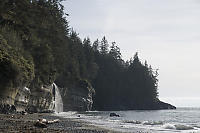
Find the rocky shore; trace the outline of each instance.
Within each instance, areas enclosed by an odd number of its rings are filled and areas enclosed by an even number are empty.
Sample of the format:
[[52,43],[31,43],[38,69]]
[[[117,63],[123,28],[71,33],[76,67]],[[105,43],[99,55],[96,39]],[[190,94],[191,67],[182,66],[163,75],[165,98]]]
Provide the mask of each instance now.
[[[104,129],[88,125],[89,124],[73,119],[61,118],[51,114],[42,114],[37,113],[33,114],[29,114],[25,115],[17,114],[11,115],[13,114],[6,115],[8,114],[0,114],[0,133],[113,133],[113,131],[111,131]],[[41,128],[34,126],[36,121],[39,119],[53,120],[58,119],[59,119],[59,122],[47,125],[47,128]]]

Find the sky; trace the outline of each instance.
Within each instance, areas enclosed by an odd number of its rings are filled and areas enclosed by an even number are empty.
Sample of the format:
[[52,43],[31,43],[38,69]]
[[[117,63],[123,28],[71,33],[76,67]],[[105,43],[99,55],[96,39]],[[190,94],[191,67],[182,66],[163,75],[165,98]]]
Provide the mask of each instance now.
[[63,3],[65,7],[65,12],[69,14],[67,17],[71,27],[78,32],[81,38],[89,37],[93,41],[98,38],[100,39],[105,35],[109,42],[115,41],[121,49],[123,59],[127,60],[134,56],[135,52],[139,52],[139,56],[142,61],[146,60],[155,69],[159,69],[159,85],[158,89],[159,93],[159,98],[164,101],[175,105],[179,107],[200,107],[200,63],[199,59],[200,55],[200,0],[67,0]]

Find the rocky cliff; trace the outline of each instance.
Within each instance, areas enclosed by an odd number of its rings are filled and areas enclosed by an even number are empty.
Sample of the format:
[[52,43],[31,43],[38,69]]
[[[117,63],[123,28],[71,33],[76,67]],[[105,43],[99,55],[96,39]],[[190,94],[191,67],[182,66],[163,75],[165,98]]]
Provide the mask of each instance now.
[[94,89],[92,87],[89,82],[82,80],[81,80],[78,85],[75,86],[70,88],[61,88],[61,94],[63,98],[63,110],[66,111],[88,111],[92,109],[93,100],[92,98],[95,93]]
[[53,110],[53,100],[52,89],[49,85],[49,87],[43,87],[40,89],[35,90],[31,90],[25,87],[18,88],[6,89],[2,92],[0,94],[0,113],[12,113],[16,111],[22,111],[37,112],[41,112]]
[[[3,113],[11,113],[17,111],[38,112],[53,112],[55,107],[54,102],[55,104],[55,93],[54,86],[53,84],[48,86],[43,86],[39,89],[31,89],[31,90],[25,87],[13,89],[6,89],[4,92],[0,93],[0,112]],[[93,102],[92,98],[94,94],[94,90],[90,84],[86,81],[80,81],[76,86],[69,88],[57,88],[60,90],[61,96],[63,100],[63,111],[87,111],[92,109],[92,106]]]
[[17,111],[25,111],[26,107],[27,108],[30,97],[30,95],[31,93],[29,88],[25,87],[21,88],[19,88],[17,95],[16,95],[14,104],[16,108]]
[[6,113],[11,113],[16,111],[16,109],[14,105],[15,101],[15,98],[18,92],[18,88],[14,88],[10,89],[8,88],[6,89],[1,89],[0,94],[0,112],[3,113],[8,114]]
[[52,112],[54,108],[53,101],[53,96],[54,98],[52,91],[53,88],[51,84],[50,86],[43,86],[39,89],[33,90],[31,90],[30,98],[28,104],[27,108],[26,106],[26,111],[31,112]]

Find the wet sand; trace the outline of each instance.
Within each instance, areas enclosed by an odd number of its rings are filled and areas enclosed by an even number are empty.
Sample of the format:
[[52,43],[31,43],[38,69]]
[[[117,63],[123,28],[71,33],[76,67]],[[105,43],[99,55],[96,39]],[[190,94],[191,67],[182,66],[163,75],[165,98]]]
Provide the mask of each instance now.
[[[37,113],[33,114],[29,114],[25,115],[17,114],[9,114],[11,115],[0,114],[0,132],[3,133],[113,133],[113,131],[111,131],[104,129],[99,128],[94,126],[90,126],[86,123],[73,119],[63,118],[58,117],[51,114],[40,114]],[[47,124],[47,128],[39,128],[34,126],[35,122],[39,119],[43,119],[52,120],[59,119],[59,123]]]
[[[45,113],[43,114],[36,113],[34,114],[29,114],[25,115],[17,114],[11,114],[7,115],[3,114],[0,114],[0,133],[118,133],[120,132],[113,131],[90,125],[89,123],[81,121],[77,119],[66,118],[62,118],[52,114]],[[35,127],[34,125],[38,119],[45,119],[49,121],[52,120],[59,119],[59,123],[47,124],[47,128],[43,128]],[[136,130],[132,132],[135,133],[142,133],[141,131],[137,130]]]

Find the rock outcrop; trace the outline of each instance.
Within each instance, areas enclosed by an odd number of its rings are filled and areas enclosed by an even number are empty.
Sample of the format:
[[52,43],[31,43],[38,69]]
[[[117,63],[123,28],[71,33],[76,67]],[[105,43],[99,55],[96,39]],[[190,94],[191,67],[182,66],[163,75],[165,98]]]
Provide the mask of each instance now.
[[[31,112],[53,112],[55,108],[55,89],[53,89],[53,84],[49,86],[44,86],[39,89],[29,89],[25,87],[20,88],[16,89],[7,89],[7,91],[0,94],[0,113],[11,113],[16,111],[20,111],[20,112],[24,111]],[[58,88],[61,94],[61,96],[63,100],[63,111],[87,111],[92,109],[92,106],[93,102],[92,98],[95,92],[90,83],[84,80],[80,80],[78,84],[77,83],[74,87],[66,88]]]
[[4,89],[4,91],[1,91],[0,96],[0,113],[5,113],[3,114],[18,112],[26,111],[31,112],[52,112],[54,108],[53,103],[52,86],[47,86],[49,87],[43,87],[40,89],[31,90],[25,87],[8,89]]
[[110,117],[119,117],[121,116],[115,113],[110,113]]
[[140,108],[140,109],[145,110],[159,110],[172,109],[176,109],[176,107],[170,104],[163,102],[158,99],[156,101],[149,103],[145,104],[141,107]]
[[23,87],[19,89],[17,95],[16,95],[14,104],[16,108],[16,110],[22,112],[20,111],[25,111],[27,107],[30,97],[31,91],[30,93],[30,89],[26,87]]
[[1,91],[0,96],[0,113],[4,113],[5,114],[9,113],[13,113],[17,111],[25,111],[25,110],[27,107],[29,101],[30,95],[30,90],[28,88],[24,87],[21,87],[17,88],[11,88],[3,89],[5,90]]
[[61,94],[63,99],[63,110],[66,111],[88,111],[92,109],[92,106],[93,102],[92,98],[95,93],[95,92],[91,85],[87,81],[83,80],[81,80],[78,85],[75,86],[70,88],[63,88],[59,90],[61,90]]
[[19,89],[17,88],[8,88],[2,89],[1,87],[0,94],[0,113],[2,113],[6,114],[15,112],[16,110],[14,103],[15,103],[15,98],[17,94]]
[[160,101],[159,102],[157,109],[176,109],[176,107],[170,104]]
[[48,86],[44,86],[39,89],[31,90],[30,98],[28,104],[27,109],[26,107],[26,111],[31,112],[53,112],[54,107],[53,102],[52,85]]

